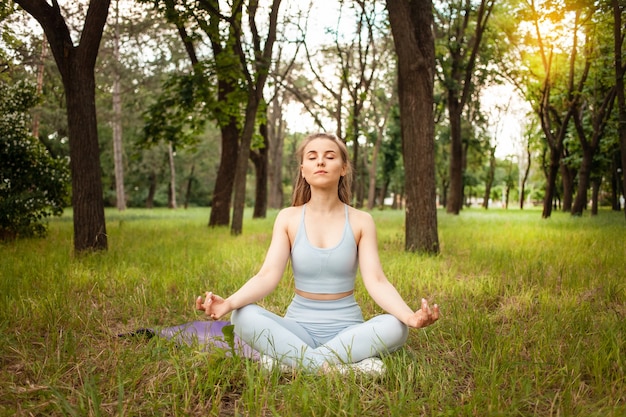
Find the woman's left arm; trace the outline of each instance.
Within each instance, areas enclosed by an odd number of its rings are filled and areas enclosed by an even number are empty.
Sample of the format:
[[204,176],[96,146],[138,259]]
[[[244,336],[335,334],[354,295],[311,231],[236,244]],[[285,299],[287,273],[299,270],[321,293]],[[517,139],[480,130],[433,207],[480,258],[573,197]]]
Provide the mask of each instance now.
[[439,319],[439,308],[436,303],[431,309],[426,300],[422,297],[420,309],[414,311],[410,308],[396,289],[389,281],[385,275],[379,258],[376,226],[370,214],[365,212],[360,212],[353,217],[356,228],[360,233],[357,244],[358,246],[359,266],[365,287],[372,298],[386,312],[393,315],[409,327],[418,328],[426,327]]

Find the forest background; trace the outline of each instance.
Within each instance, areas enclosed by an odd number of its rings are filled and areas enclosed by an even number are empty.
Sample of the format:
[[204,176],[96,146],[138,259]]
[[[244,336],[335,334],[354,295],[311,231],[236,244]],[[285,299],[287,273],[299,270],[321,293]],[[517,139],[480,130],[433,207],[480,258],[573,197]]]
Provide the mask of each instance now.
[[[9,241],[0,242],[0,415],[521,415],[622,416],[625,408],[625,316],[623,183],[626,151],[624,129],[623,1],[562,1],[390,2],[360,1],[306,2],[237,2],[197,1],[198,10],[181,1],[112,1],[72,2],[0,1],[2,39],[0,43],[0,234]],[[388,372],[381,377],[268,373],[243,358],[197,346],[179,346],[162,339],[118,338],[117,334],[148,326],[156,328],[194,320],[192,300],[208,286],[222,294],[230,293],[257,270],[271,235],[271,223],[279,208],[287,204],[295,164],[292,153],[300,138],[311,130],[332,130],[347,141],[357,172],[353,205],[370,209],[378,226],[381,257],[390,278],[412,306],[424,295],[443,306],[439,323],[411,334],[405,350],[384,358]],[[407,253],[402,230],[414,227],[405,215],[409,189],[424,178],[415,177],[407,160],[425,148],[408,146],[400,95],[411,87],[400,74],[402,58],[420,50],[398,48],[395,27],[402,4],[429,6],[404,15],[433,22],[432,94],[419,104],[432,110],[433,175],[438,217],[434,225],[441,242],[440,257]],[[107,230],[98,231],[112,243],[106,254],[101,241],[85,240],[77,257],[76,206],[70,207],[69,195],[80,204],[97,202],[106,207]],[[259,220],[247,222],[243,236],[217,226],[231,225],[235,166],[244,168],[245,213]],[[292,296],[289,270],[279,289],[262,303],[279,314]],[[93,96],[72,90],[86,74],[70,65],[93,60]],[[216,209],[221,174],[232,180],[226,208]],[[359,284],[357,294],[367,317],[380,313]],[[97,140],[80,162],[70,155],[92,137]],[[21,6],[36,14],[49,28],[47,39]],[[30,232],[44,235],[49,224],[47,239],[16,239]],[[272,21],[277,24],[271,54],[267,48]],[[92,121],[82,112],[93,103],[97,112]],[[421,68],[424,56],[416,54],[411,66]],[[25,223],[9,223],[27,212]],[[242,147],[244,129],[251,144]],[[86,211],[88,221],[100,214]],[[237,153],[227,164],[222,157]],[[63,213],[46,223],[46,216]]]
[[[312,130],[332,131],[349,143],[356,172],[353,204],[358,207],[402,207],[407,185],[419,179],[406,177],[398,102],[398,76],[387,8],[375,1],[233,3],[205,2],[196,8],[184,2],[113,1],[94,66],[97,116],[97,155],[101,176],[103,205],[119,207],[212,206],[209,225],[229,225],[231,202],[234,198],[233,231],[241,233],[241,224],[235,225],[238,201],[254,208],[253,217],[264,217],[267,209],[285,206],[295,168],[292,155],[300,137]],[[437,205],[456,215],[466,206],[501,207],[543,205],[542,217],[549,217],[554,207],[578,216],[588,207],[593,215],[601,204],[619,211],[623,205],[623,53],[622,3],[615,1],[484,1],[476,2],[433,2],[432,15],[434,32],[433,138]],[[3,2],[2,82],[11,85],[23,80],[35,86],[40,102],[31,109],[32,133],[53,159],[69,160],[67,93],[40,27],[14,2]],[[50,10],[63,17],[72,41],[78,42],[88,6],[83,2],[52,3]],[[235,183],[235,170],[243,169],[241,187]],[[269,56],[267,68],[258,64],[261,53]],[[38,1],[16,1],[32,8]]]

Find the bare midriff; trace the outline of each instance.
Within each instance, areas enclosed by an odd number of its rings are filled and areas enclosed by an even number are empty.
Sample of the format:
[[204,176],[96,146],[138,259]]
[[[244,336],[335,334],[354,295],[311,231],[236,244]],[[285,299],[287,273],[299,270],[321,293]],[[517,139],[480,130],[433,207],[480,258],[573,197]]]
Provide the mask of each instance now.
[[331,293],[333,294],[325,293],[312,293],[295,289],[295,293],[305,298],[315,300],[324,301],[333,300],[337,300],[348,296],[353,294],[354,290],[352,290],[340,293]]

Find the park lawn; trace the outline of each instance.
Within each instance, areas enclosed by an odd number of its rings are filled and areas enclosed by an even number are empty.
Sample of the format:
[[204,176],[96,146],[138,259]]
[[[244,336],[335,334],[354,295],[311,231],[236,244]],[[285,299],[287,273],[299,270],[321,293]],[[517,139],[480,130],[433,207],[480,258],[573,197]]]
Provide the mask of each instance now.
[[[542,219],[540,210],[465,210],[457,217],[439,213],[441,256],[429,257],[404,252],[403,211],[372,211],[378,225],[380,255],[387,275],[407,301],[417,309],[421,297],[440,304],[443,318],[430,328],[412,331],[405,349],[384,358],[388,371],[384,376],[285,374],[264,371],[251,361],[219,351],[206,351],[200,346],[179,346],[162,339],[119,339],[116,334],[146,327],[169,326],[203,318],[193,309],[194,298],[208,289],[227,296],[260,268],[270,237],[275,210],[264,220],[251,220],[247,211],[243,236],[231,236],[228,229],[208,229],[209,209],[196,208],[185,210],[154,209],[106,210],[109,251],[78,256],[73,255],[71,211],[50,222],[48,238],[0,243],[0,416],[203,415],[232,416],[626,416],[626,223],[623,213],[603,211],[595,217],[554,213],[551,219]],[[288,271],[278,289],[261,304],[281,314],[290,301],[292,283]],[[366,317],[381,313],[359,284],[356,292]]]

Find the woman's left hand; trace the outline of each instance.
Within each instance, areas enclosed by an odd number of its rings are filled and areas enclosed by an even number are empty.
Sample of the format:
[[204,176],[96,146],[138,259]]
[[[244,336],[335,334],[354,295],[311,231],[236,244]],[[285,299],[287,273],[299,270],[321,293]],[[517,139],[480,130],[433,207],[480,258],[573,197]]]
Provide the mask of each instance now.
[[422,299],[422,303],[421,308],[413,313],[408,319],[406,324],[412,328],[421,328],[426,327],[432,324],[438,320],[440,311],[438,304],[434,304],[432,309],[430,308],[426,299]]

